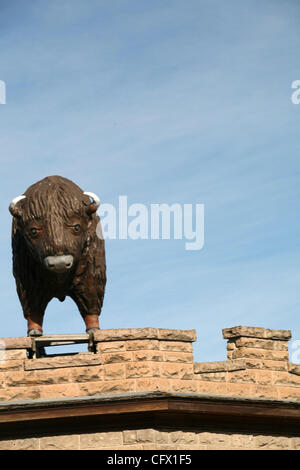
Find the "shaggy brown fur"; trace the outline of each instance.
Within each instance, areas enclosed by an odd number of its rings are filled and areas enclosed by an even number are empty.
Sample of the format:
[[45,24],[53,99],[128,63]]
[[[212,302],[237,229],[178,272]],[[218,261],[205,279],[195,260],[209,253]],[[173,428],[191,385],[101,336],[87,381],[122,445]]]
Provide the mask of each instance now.
[[[99,327],[98,320],[101,311],[104,295],[106,280],[106,269],[104,241],[97,236],[96,228],[100,220],[96,214],[90,199],[78,186],[68,179],[58,176],[50,176],[30,186],[24,194],[26,198],[18,202],[14,216],[12,229],[13,271],[16,280],[17,290],[24,314],[28,321],[28,330],[37,329],[41,331],[44,313],[47,305],[51,299],[55,297],[62,301],[69,295],[74,300],[86,324],[87,329]],[[69,271],[62,273],[51,272],[46,267],[44,261],[47,256],[73,255],[74,261],[73,266]],[[74,227],[79,225],[81,230],[75,231]],[[37,234],[31,235],[38,229]]]

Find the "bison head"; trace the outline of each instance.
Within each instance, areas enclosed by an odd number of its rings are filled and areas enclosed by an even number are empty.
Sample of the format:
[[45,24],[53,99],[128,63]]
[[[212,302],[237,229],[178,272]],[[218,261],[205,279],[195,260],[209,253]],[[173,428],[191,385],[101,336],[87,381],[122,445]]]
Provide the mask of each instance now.
[[15,229],[23,234],[27,245],[34,258],[42,263],[47,270],[57,273],[63,273],[69,271],[89,242],[89,230],[92,224],[93,216],[100,204],[100,200],[95,194],[83,191],[71,181],[59,176],[51,176],[42,180],[28,188],[24,195],[16,197],[11,201],[9,209],[14,218]]

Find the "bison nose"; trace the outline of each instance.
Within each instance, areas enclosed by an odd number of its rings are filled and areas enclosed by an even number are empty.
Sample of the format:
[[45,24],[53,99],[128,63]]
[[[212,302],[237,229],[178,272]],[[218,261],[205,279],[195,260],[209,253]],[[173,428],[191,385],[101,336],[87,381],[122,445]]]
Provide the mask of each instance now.
[[67,271],[72,267],[73,263],[73,256],[69,255],[65,255],[61,256],[50,256],[46,257],[44,261],[47,268],[51,271],[59,273]]

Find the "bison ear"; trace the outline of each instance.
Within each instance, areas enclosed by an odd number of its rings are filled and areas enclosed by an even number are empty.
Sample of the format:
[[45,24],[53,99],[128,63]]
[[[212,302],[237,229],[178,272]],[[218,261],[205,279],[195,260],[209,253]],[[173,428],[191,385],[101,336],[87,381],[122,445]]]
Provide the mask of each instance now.
[[17,207],[20,200],[21,200],[27,197],[23,195],[17,197],[12,200],[9,206],[9,210],[11,214],[15,217],[19,217],[21,216],[21,212],[20,207]]
[[100,199],[94,193],[88,192],[84,192],[84,195],[86,195],[90,197],[91,201],[89,205],[87,207],[87,212],[89,215],[95,212],[96,212],[100,205]]

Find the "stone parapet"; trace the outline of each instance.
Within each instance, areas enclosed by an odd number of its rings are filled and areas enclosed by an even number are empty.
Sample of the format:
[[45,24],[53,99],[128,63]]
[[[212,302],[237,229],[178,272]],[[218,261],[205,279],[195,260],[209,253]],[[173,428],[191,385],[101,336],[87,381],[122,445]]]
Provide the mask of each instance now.
[[223,330],[223,337],[228,340],[227,349],[228,361],[194,363],[193,344],[196,340],[196,330],[177,330],[154,328],[99,330],[90,337],[86,335],[48,336],[44,338],[44,345],[69,344],[71,340],[78,343],[86,342],[90,352],[74,354],[59,354],[37,357],[37,353],[39,341],[27,337],[15,338],[2,338],[0,354],[0,400],[7,401],[89,396],[111,393],[162,391],[219,395],[237,397],[268,398],[283,400],[300,401],[300,366],[289,362],[288,341],[291,337],[290,331],[239,326]]

